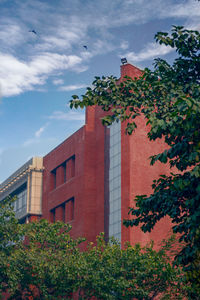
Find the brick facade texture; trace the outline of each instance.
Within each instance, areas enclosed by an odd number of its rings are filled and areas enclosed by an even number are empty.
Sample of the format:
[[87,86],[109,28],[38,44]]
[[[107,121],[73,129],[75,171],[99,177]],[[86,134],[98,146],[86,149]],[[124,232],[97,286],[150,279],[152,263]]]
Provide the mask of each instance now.
[[[108,130],[101,124],[101,118],[105,113],[97,106],[86,108],[86,120],[85,125],[67,139],[44,157],[43,162],[44,166],[43,181],[43,195],[42,207],[43,217],[52,221],[62,220],[72,225],[71,235],[75,238],[80,237],[84,237],[89,241],[95,241],[97,235],[101,232],[105,232],[108,237],[108,217],[109,213],[108,184],[109,153],[108,144],[109,137]],[[148,129],[145,124],[145,120],[142,116],[137,118],[137,130],[131,136],[125,135],[125,122],[121,126],[121,219],[128,218],[128,208],[134,205],[134,199],[136,195],[143,194],[150,194],[152,181],[160,175],[169,173],[169,167],[160,163],[150,166],[149,156],[159,152],[166,148],[163,139],[155,142],[150,142],[147,137]],[[161,240],[170,234],[171,225],[169,219],[165,218],[155,226],[155,229],[150,233],[144,233],[138,228],[126,228],[121,224],[122,239],[121,237],[122,246],[127,240],[133,244],[140,242],[143,245],[153,239],[158,247]],[[129,64],[121,66],[121,81],[126,74],[132,78],[140,76],[141,72],[139,69]]]

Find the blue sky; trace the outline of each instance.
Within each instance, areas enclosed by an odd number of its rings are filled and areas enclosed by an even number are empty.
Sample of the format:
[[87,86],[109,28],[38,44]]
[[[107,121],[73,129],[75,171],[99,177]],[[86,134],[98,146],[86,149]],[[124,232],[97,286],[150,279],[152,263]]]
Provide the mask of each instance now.
[[[108,75],[120,76],[120,57],[126,57],[129,62],[141,68],[152,67],[153,59],[159,57],[172,61],[174,54],[170,48],[156,44],[153,37],[157,31],[170,31],[172,25],[183,25],[188,28],[200,30],[200,2],[193,0],[89,0],[30,0],[0,0],[0,182],[3,181],[32,156],[43,156],[84,124],[84,111],[71,111],[67,106],[72,94],[84,94],[86,86],[90,86],[95,76]],[[87,45],[87,50],[82,46]],[[35,30],[37,34],[30,31]]]

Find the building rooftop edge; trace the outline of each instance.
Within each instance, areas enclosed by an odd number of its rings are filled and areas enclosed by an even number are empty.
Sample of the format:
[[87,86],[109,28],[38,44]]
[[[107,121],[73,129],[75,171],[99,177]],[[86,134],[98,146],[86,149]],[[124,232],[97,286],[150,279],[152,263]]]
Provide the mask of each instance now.
[[132,67],[135,67],[133,68],[137,69],[142,72],[144,70],[142,69],[141,69],[138,67],[128,62],[126,64],[122,64],[121,63],[120,68],[123,68],[124,66],[124,68],[129,65]]
[[[64,140],[56,146],[50,151],[45,155],[42,157],[45,158],[51,153],[54,151],[63,144],[74,135],[76,134],[81,130],[83,130],[86,124],[82,125],[81,127],[75,131],[69,136]],[[86,118],[85,121],[86,123]]]
[[35,161],[36,160],[41,159],[39,160],[43,159],[43,157],[35,156],[30,159],[19,168],[13,173],[5,180],[0,184],[0,193],[2,189],[9,183],[15,179],[13,178],[16,178],[22,173],[29,168],[29,166],[33,165]]

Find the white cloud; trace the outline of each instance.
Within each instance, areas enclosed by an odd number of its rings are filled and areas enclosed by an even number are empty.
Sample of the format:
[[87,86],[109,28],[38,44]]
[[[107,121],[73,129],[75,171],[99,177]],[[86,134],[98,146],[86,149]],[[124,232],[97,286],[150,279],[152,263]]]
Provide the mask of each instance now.
[[73,67],[73,71],[77,73],[81,73],[87,71],[89,67],[90,66],[79,64],[81,65],[77,65]]
[[54,50],[56,49],[56,51],[61,50],[65,50],[71,49],[72,45],[76,43],[80,42],[80,38],[85,35],[85,32],[78,26],[77,25],[80,25],[78,21],[76,25],[75,26],[75,28],[74,28],[66,22],[61,23],[63,24],[59,24],[59,27],[54,31],[50,34],[46,35],[41,38],[41,43],[36,47],[41,50],[45,51]]
[[23,42],[24,38],[24,35],[19,25],[20,24],[18,24],[14,22],[10,22],[12,21],[8,19],[4,19],[1,21],[0,32],[0,37],[1,49],[3,45],[4,48],[8,47],[18,45]]
[[39,138],[46,128],[47,128],[48,124],[48,123],[43,126],[39,128],[40,129],[35,132],[35,137],[38,138]]
[[200,31],[200,23],[199,18],[193,18],[191,22],[189,19],[189,23],[188,21],[186,25],[185,23],[185,27],[188,29],[192,30],[196,30]]
[[64,83],[64,80],[62,79],[54,79],[53,82],[54,85],[60,85]]
[[96,55],[110,52],[114,50],[120,46],[117,45],[116,47],[111,41],[101,38],[103,39],[99,39],[94,42],[92,51],[91,52],[92,56]]
[[[1,83],[0,84],[0,105],[2,103],[2,99],[3,95]],[[1,113],[0,112],[0,114],[1,114]]]
[[58,111],[54,111],[52,115],[48,116],[49,119],[59,120],[72,121],[84,121],[85,119],[85,113],[83,113],[75,111],[71,111],[64,113],[66,112]]
[[30,146],[32,144],[36,144],[40,142],[40,138],[42,134],[45,130],[49,124],[50,123],[46,123],[45,125],[41,127],[34,133],[34,137],[32,138],[27,139],[23,144],[24,147]]
[[[79,73],[86,71],[89,67],[89,62],[93,57],[116,51],[128,49],[129,45],[127,41],[121,41],[114,33],[113,29],[123,26],[144,24],[152,20],[175,18],[182,19],[189,24],[195,19],[195,26],[199,27],[200,6],[198,1],[193,0],[183,1],[179,4],[172,0],[117,0],[90,1],[75,0],[49,1],[46,2],[39,0],[32,1],[26,0],[24,1],[15,1],[15,6],[3,11],[0,20],[0,40],[1,44],[0,63],[0,81],[3,95],[8,97],[22,93],[29,90],[38,89],[38,86],[44,85],[49,77],[62,70],[72,70]],[[151,44],[140,53],[128,52],[128,60],[137,62],[148,59],[158,55],[164,55],[170,51],[162,46],[158,47]],[[27,31],[36,29],[37,35],[32,34]],[[83,45],[88,45],[88,50],[84,52]],[[58,82],[54,79],[53,84],[63,84]]]
[[62,55],[55,53],[49,53],[47,52],[40,55],[35,56],[29,61],[22,61],[18,59],[12,55],[0,53],[0,84],[2,92],[2,96],[10,96],[19,94],[25,91],[31,90],[37,85],[43,85],[48,77],[56,71],[61,69],[63,70],[72,69],[83,61],[81,58],[75,55]]
[[168,6],[168,9],[161,12],[161,17],[175,17],[184,18],[188,17],[191,19],[194,17],[200,17],[200,6],[198,2],[199,1],[190,0],[188,1],[185,2],[185,3],[181,1],[181,3]]
[[122,50],[126,50],[129,46],[129,45],[128,41],[122,41],[120,45],[120,47]]
[[85,88],[89,85],[83,84],[77,84],[75,85],[71,85],[63,86],[58,89],[61,91],[72,91]]
[[156,44],[158,43],[148,43],[145,48],[138,53],[133,52],[129,52],[125,54],[124,55],[130,63],[131,62],[139,62],[147,60],[158,57],[164,55],[168,54],[169,52],[173,51],[173,49],[164,45]]

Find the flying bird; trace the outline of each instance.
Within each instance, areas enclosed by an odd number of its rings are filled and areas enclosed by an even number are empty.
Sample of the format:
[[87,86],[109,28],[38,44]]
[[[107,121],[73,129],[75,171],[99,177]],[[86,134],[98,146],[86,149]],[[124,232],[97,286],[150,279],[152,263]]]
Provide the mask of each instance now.
[[85,48],[87,51],[88,47],[85,45],[82,47]]
[[36,36],[37,34],[38,33],[34,30],[29,30],[29,32],[34,33]]

